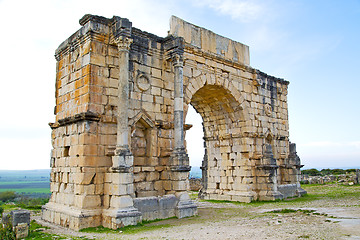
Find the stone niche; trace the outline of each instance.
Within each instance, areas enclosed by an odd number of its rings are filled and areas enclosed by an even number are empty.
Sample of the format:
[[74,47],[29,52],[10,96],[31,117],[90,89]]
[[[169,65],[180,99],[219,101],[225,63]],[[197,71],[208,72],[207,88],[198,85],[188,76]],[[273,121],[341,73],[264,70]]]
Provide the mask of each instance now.
[[51,199],[43,208],[42,219],[76,230],[89,227],[102,226],[114,228],[137,224],[140,220],[151,220],[176,216],[180,218],[197,215],[197,206],[188,196],[190,167],[184,137],[191,125],[183,124],[190,103],[203,118],[205,155],[202,166],[202,188],[199,194],[200,198],[249,202],[255,200],[273,200],[300,195],[304,193],[299,184],[300,164],[295,145],[289,142],[287,91],[289,82],[266,74],[250,67],[249,47],[172,16],[168,38],[162,38],[133,27],[129,20],[115,16],[111,19],[86,14],[80,21],[81,28],[61,44],[56,51],[56,91],[55,122],[50,124],[52,131],[51,172]]

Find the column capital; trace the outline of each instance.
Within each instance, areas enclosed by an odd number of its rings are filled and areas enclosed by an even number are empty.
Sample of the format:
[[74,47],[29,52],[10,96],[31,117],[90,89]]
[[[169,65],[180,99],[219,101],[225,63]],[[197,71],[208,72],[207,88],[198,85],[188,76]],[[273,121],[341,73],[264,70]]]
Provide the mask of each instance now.
[[119,53],[121,51],[128,51],[130,50],[130,46],[133,41],[134,40],[128,37],[122,36],[120,36],[114,39],[116,44],[117,44],[118,49]]
[[174,67],[183,67],[183,57],[179,54],[177,53],[173,55],[172,58],[172,62]]

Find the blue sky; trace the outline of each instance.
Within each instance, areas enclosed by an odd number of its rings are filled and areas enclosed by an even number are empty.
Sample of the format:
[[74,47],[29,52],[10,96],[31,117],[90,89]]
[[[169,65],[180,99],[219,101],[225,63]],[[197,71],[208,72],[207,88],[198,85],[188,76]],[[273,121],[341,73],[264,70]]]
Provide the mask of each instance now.
[[[360,66],[359,54],[360,50],[360,0],[338,1],[334,0],[320,1],[288,1],[256,0],[251,1],[235,0],[159,1],[143,0],[121,1],[117,0],[87,1],[71,0],[32,0],[0,0],[0,20],[2,24],[2,32],[0,40],[0,63],[1,77],[0,100],[1,113],[0,124],[0,169],[25,169],[48,168],[50,156],[50,129],[46,123],[53,122],[55,67],[54,52],[58,45],[79,28],[78,20],[87,13],[111,17],[115,15],[128,18],[133,22],[133,26],[160,36],[166,36],[169,26],[169,17],[173,15],[250,46],[250,65],[267,73],[290,81],[288,97],[290,129],[290,140],[296,143],[299,156],[306,168],[360,167],[360,155],[359,98],[360,80],[357,72]],[[202,157],[201,119],[188,118],[187,122],[196,125],[188,134],[188,145],[196,147],[189,150],[191,165],[200,166]]]

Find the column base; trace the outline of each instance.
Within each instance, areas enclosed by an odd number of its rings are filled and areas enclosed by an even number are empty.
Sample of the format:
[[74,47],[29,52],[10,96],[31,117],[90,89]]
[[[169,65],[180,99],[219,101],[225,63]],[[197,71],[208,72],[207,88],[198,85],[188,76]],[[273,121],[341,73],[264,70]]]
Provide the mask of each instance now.
[[278,191],[260,191],[259,193],[258,200],[261,201],[271,201],[280,200],[284,199],[284,195],[282,194]]
[[300,197],[305,194],[306,194],[306,191],[301,188],[299,184],[282,184],[277,186],[278,191],[282,194],[284,198],[295,197]]
[[126,226],[132,225],[136,225],[138,223],[142,221],[142,215],[136,208],[130,207],[132,208],[112,209],[103,210],[103,214],[102,225],[107,228],[116,229]]
[[42,207],[42,213],[41,218],[46,221],[59,225],[70,228],[70,229],[78,231],[78,230],[90,227],[96,227],[101,225],[101,219],[102,209],[86,210],[68,206],[61,204],[49,202]]
[[231,194],[221,194],[215,193],[201,192],[199,193],[199,197],[200,199],[209,200],[231,201],[249,203],[255,200],[255,197],[256,193],[251,191],[248,192],[243,191],[239,192]]
[[184,203],[179,203],[175,211],[175,214],[177,218],[183,218],[188,217],[195,216],[198,214],[197,207],[195,203],[191,201],[192,202]]
[[300,187],[299,187],[296,192],[298,193],[296,194],[300,197],[308,193],[306,192],[308,191],[306,191]]
[[185,149],[177,149],[172,153],[170,157],[170,162],[171,168],[174,172],[175,171],[178,169],[181,171],[190,171],[191,167],[189,165],[189,159],[188,155],[185,151]]
[[197,215],[197,206],[190,198],[188,193],[187,192],[183,192],[181,193],[177,193],[176,196],[178,197],[179,201],[176,207],[175,212],[176,217],[181,218],[183,218]]

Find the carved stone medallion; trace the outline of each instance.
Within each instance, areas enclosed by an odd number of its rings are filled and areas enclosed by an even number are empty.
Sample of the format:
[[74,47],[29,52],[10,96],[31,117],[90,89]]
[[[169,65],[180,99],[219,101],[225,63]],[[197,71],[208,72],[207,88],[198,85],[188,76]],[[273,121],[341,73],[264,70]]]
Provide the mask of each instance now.
[[148,76],[143,73],[139,73],[136,79],[136,84],[137,86],[141,91],[145,91],[149,89],[150,87],[150,81],[148,77]]

